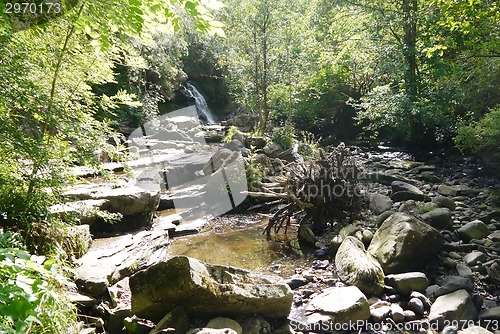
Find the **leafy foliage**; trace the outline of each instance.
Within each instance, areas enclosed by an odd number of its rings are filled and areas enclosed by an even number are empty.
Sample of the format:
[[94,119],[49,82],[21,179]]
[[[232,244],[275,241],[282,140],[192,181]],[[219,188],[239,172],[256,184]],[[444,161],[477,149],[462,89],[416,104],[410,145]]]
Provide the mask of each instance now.
[[500,143],[500,105],[499,105],[488,113],[478,121],[464,123],[458,128],[458,132],[455,140],[459,148],[466,150],[469,150],[475,153],[480,153],[483,157],[487,157],[491,162],[500,161],[500,154],[498,150]]
[[0,230],[0,332],[5,333],[65,333],[67,329],[75,326],[76,311],[73,305],[59,292],[67,285],[67,279],[62,273],[62,269],[54,261],[40,256],[31,255],[21,247],[20,235]]

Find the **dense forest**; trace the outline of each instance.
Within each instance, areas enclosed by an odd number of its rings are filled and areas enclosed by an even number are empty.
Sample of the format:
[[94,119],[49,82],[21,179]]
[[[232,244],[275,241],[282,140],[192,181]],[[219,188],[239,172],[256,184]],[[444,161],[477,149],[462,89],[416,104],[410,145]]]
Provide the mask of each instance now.
[[125,136],[149,119],[192,103],[181,91],[186,82],[195,84],[220,119],[230,118],[243,131],[269,136],[285,146],[296,138],[313,138],[323,146],[336,145],[342,141],[355,143],[384,141],[416,150],[438,150],[474,157],[486,166],[497,168],[500,157],[500,6],[495,0],[311,0],[277,1],[265,0],[178,0],[35,1],[33,8],[20,1],[0,1],[0,332],[55,333],[76,323],[76,312],[62,294],[73,257],[80,252],[70,224],[48,214],[48,207],[61,202],[61,187],[75,179],[68,171],[70,166],[100,166],[96,152],[105,152],[114,160],[127,159],[120,146]]

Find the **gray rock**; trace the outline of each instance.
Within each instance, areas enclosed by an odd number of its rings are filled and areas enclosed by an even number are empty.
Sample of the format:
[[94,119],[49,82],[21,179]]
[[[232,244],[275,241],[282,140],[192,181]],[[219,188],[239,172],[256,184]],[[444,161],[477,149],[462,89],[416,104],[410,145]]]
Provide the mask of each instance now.
[[419,292],[415,291],[413,291],[410,295],[410,299],[415,298],[420,299],[422,302],[426,310],[430,309],[431,304],[432,304],[429,298],[428,298],[423,294]]
[[424,314],[425,310],[424,304],[420,299],[416,298],[411,298],[408,303],[408,308],[414,312],[416,313],[414,314],[421,316]]
[[382,225],[383,222],[393,214],[395,213],[395,211],[389,210],[390,211],[386,211],[379,215],[376,220],[376,224],[378,227]]
[[391,304],[387,302],[383,301],[380,301],[370,306],[370,311],[372,319],[376,322],[380,322],[388,317],[391,311]]
[[372,255],[366,252],[363,243],[351,236],[347,236],[344,240],[338,250],[335,259],[337,274],[339,278],[348,284],[356,286],[364,293],[368,295],[378,295],[382,292],[384,284],[384,273],[380,265]]
[[497,231],[494,231],[490,234],[488,236],[489,239],[495,242],[499,242],[500,240],[500,230],[495,230]]
[[443,237],[437,230],[413,217],[403,213],[395,213],[382,224],[375,234],[368,248],[368,252],[370,253],[378,260],[386,274],[394,273],[398,273],[420,269],[423,266],[440,251],[444,243]]
[[473,266],[478,264],[479,263],[483,263],[487,261],[487,255],[480,251],[472,251],[472,252],[464,256],[463,261],[469,266]]
[[451,321],[456,320],[463,321],[474,320],[477,315],[477,310],[473,302],[471,297],[467,291],[462,289],[449,294],[443,295],[437,298],[433,305],[431,307],[429,315],[429,321],[437,325],[437,326],[440,331],[446,325],[445,321]]
[[474,284],[472,280],[459,276],[449,276],[444,279],[443,284],[436,289],[433,289],[433,291],[429,291],[430,286],[426,291],[426,295],[431,298],[435,298],[444,295],[449,294],[458,290],[464,290],[472,292],[474,288]]
[[170,242],[167,234],[162,231],[142,231],[137,233],[108,238],[95,239],[88,253],[78,260],[79,267],[76,270],[76,283],[81,290],[87,291],[93,296],[97,297],[106,292],[107,287],[119,281],[125,277],[154,263],[159,259],[166,255],[166,249]]
[[469,280],[472,279],[473,275],[473,273],[471,269],[465,264],[460,262],[456,265],[456,269],[459,276],[469,279]]
[[430,197],[424,194],[417,194],[410,191],[399,191],[397,192],[396,192],[391,195],[391,199],[395,202],[400,202],[409,200],[420,201],[429,201]]
[[336,287],[328,288],[311,300],[307,305],[305,309],[306,319],[306,324],[311,325],[323,323],[327,322],[344,323],[354,322],[358,320],[367,320],[370,316],[370,310],[368,302],[365,296],[357,287],[351,286],[347,287]]
[[205,327],[205,328],[220,329],[230,329],[234,330],[237,334],[242,334],[243,331],[241,325],[236,321],[230,318],[220,317],[215,318],[211,319]]
[[249,156],[250,152],[243,144],[242,142],[237,139],[233,139],[233,140],[225,144],[224,143],[224,147],[232,151],[239,152],[244,156],[246,157]]
[[458,334],[458,332],[457,327],[449,325],[447,326],[445,326],[441,333],[442,334]]
[[385,283],[390,286],[396,288],[400,294],[405,295],[409,295],[413,291],[424,292],[428,286],[429,282],[425,274],[420,272],[407,272],[409,273],[395,274],[390,274],[385,277]]
[[404,310],[404,317],[405,321],[413,321],[418,319],[419,318],[415,313],[414,311],[410,310]]
[[466,224],[458,229],[457,231],[464,242],[468,242],[473,239],[482,239],[487,237],[490,233],[490,231],[486,225],[482,221],[478,220],[474,220]]
[[133,312],[139,316],[147,317],[152,320],[158,320],[165,314],[177,306],[183,307],[189,313],[193,313],[200,316],[221,315],[245,315],[256,314],[275,318],[286,317],[290,311],[292,300],[292,291],[278,276],[266,275],[232,267],[205,264],[197,260],[183,256],[177,256],[165,261],[161,261],[137,273],[130,277],[131,299]]
[[261,136],[247,136],[244,141],[246,147],[249,148],[254,147],[257,149],[263,149],[269,141],[269,139],[265,137]]
[[446,196],[457,196],[458,193],[458,189],[454,187],[446,185],[439,185],[437,190],[439,194]]
[[492,334],[494,333],[480,326],[474,325],[473,325],[458,331],[458,334]]
[[500,320],[500,306],[498,306],[493,308],[487,309],[485,309],[480,312],[478,316],[479,319],[498,320]]
[[451,199],[445,196],[438,195],[432,199],[432,203],[434,203],[438,205],[440,207],[442,207],[450,209],[452,211],[454,211],[456,207],[456,203]]
[[278,144],[272,141],[266,144],[262,150],[264,154],[265,154],[269,157],[274,158],[278,157],[279,154],[283,151],[282,147]]
[[423,192],[415,186],[406,182],[400,181],[394,181],[391,183],[391,187],[392,193],[396,193],[402,191],[406,191],[414,194],[418,194],[423,195]]
[[447,208],[438,208],[433,210],[422,215],[422,219],[429,224],[434,227],[439,229],[443,229],[448,227],[452,225],[451,211]]
[[391,308],[391,316],[393,320],[397,323],[401,323],[404,322],[405,318],[404,311],[402,307],[399,304],[393,303],[390,308]]
[[392,208],[393,201],[387,196],[376,193],[372,193],[370,196],[370,202],[369,207],[372,212],[377,215],[389,210]]
[[491,280],[498,286],[500,286],[500,260],[497,260],[490,265],[486,266],[486,270]]

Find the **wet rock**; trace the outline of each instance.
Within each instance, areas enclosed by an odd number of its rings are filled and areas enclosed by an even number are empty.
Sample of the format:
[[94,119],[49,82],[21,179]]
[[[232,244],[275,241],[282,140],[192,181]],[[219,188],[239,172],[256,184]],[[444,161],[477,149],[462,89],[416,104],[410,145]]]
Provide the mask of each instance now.
[[339,278],[348,284],[356,286],[364,293],[368,295],[378,295],[382,292],[384,284],[384,273],[380,265],[372,255],[366,252],[363,243],[353,237],[349,236],[345,238],[337,252],[335,259],[335,265]]
[[388,317],[390,313],[391,309],[391,304],[387,302],[383,301],[380,301],[370,306],[370,311],[372,319],[376,322],[380,322]]
[[368,251],[378,260],[386,274],[394,273],[398,273],[420,269],[423,266],[440,251],[444,243],[443,237],[436,229],[413,217],[403,213],[395,213],[384,222],[376,232],[368,249]]
[[439,196],[435,196],[432,200],[432,203],[434,203],[438,205],[440,207],[448,208],[449,210],[454,211],[456,207],[456,203],[451,199],[445,196],[437,195]]
[[186,312],[201,315],[239,315],[258,314],[276,318],[285,317],[289,314],[293,298],[291,290],[278,276],[266,275],[232,267],[205,264],[197,260],[183,256],[177,256],[165,261],[161,261],[142,271],[135,273],[130,279],[132,309],[135,314],[157,320],[177,306],[184,307]]
[[467,291],[462,289],[449,294],[443,295],[437,298],[433,305],[431,307],[429,315],[429,322],[437,324],[439,331],[446,325],[445,321],[451,321],[456,320],[461,321],[474,320],[477,315],[477,311],[474,305],[471,297]]
[[236,321],[232,319],[223,317],[219,317],[211,319],[205,327],[205,328],[220,329],[231,329],[238,334],[242,334],[243,331],[241,325]]
[[387,196],[380,194],[376,193],[372,193],[370,196],[370,202],[369,207],[371,211],[375,214],[380,214],[391,209],[392,207],[393,201]]
[[466,224],[458,229],[457,231],[464,242],[468,242],[473,239],[482,239],[486,237],[490,234],[490,231],[486,225],[482,221],[478,220],[474,220]]
[[409,273],[395,274],[390,274],[385,277],[385,283],[390,286],[396,288],[400,294],[405,295],[409,295],[413,291],[424,292],[428,286],[429,282],[425,274],[420,272],[407,272]]
[[327,322],[344,323],[353,322],[359,320],[367,320],[370,316],[370,308],[367,300],[365,296],[357,287],[351,286],[347,287],[334,287],[328,288],[311,300],[306,307],[305,311],[307,315],[306,322],[309,325],[318,324]]
[[434,227],[439,229],[443,229],[449,226],[451,226],[452,223],[451,212],[448,208],[438,208],[433,210],[422,215],[422,219],[430,225]]
[[479,263],[483,263],[487,261],[487,255],[480,251],[472,251],[472,252],[464,256],[463,260],[467,265],[472,266],[476,265]]

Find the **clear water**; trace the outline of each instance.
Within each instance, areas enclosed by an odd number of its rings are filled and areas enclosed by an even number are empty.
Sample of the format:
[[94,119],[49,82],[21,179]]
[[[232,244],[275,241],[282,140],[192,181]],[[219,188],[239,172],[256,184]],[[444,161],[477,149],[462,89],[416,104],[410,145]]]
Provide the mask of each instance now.
[[281,241],[268,240],[263,232],[268,220],[259,215],[228,215],[223,217],[218,217],[211,222],[209,229],[197,235],[188,236],[179,238],[174,238],[169,248],[171,255],[183,255],[195,258],[208,263],[233,266],[252,270],[256,270],[288,276],[294,274],[296,268],[309,263],[310,257],[290,245],[296,244],[293,239],[296,235],[296,231],[290,230],[286,236],[280,234],[277,238]]

